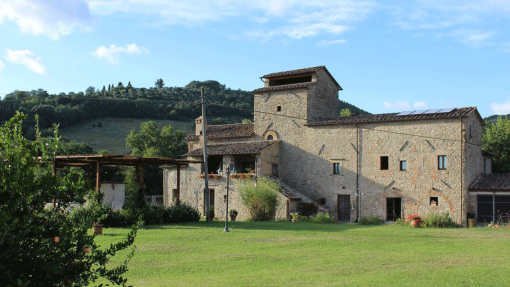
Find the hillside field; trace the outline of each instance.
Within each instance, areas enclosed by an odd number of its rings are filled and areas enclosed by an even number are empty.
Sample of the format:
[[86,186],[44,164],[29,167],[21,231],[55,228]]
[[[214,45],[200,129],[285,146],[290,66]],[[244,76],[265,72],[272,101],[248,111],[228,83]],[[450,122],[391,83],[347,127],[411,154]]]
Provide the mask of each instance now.
[[[157,122],[159,128],[170,125],[176,129],[184,130],[188,134],[194,133],[194,122],[192,121],[157,120],[151,119],[125,118],[100,118],[90,120],[74,125],[67,129],[61,129],[60,133],[65,140],[74,140],[86,143],[93,147],[95,151],[106,150],[112,154],[129,154],[130,150],[126,148],[125,139],[132,129],[139,130],[141,123],[151,120]],[[97,127],[98,121],[102,121],[102,127]],[[93,127],[94,123],[96,127]]]

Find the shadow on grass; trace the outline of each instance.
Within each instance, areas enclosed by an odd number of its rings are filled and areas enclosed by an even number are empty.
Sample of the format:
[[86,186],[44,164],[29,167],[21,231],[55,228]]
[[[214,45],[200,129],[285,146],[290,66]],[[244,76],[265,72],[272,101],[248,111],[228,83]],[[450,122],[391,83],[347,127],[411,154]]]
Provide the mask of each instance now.
[[[360,229],[376,227],[375,225],[359,225],[351,223],[329,223],[331,224],[323,223],[319,223],[297,222],[296,223],[285,221],[272,221],[254,222],[240,221],[228,222],[229,229],[233,231],[237,229],[250,230],[271,230],[294,231],[305,231],[328,232],[338,232],[353,229]],[[174,229],[190,229],[213,228],[224,228],[226,222],[222,221],[214,221],[209,223],[201,221],[202,222],[169,224],[159,225],[150,225],[142,227],[145,229],[165,229],[169,228]]]

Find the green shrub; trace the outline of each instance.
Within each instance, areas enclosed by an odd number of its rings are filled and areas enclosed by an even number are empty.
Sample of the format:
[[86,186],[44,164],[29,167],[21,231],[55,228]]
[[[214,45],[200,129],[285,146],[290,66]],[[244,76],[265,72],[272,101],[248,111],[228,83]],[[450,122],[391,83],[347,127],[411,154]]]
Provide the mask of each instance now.
[[303,216],[309,217],[314,215],[317,213],[318,209],[318,208],[313,202],[311,203],[300,202],[297,207],[298,213]]
[[239,190],[241,197],[242,203],[247,207],[251,217],[255,221],[262,221],[271,220],[274,216],[278,202],[279,185],[264,176],[257,181],[257,185],[250,181],[246,181],[240,184]]
[[319,212],[317,215],[312,218],[311,222],[316,223],[333,223],[335,222],[334,217],[332,217],[328,214],[330,213]]
[[448,212],[441,214],[431,213],[427,215],[422,219],[423,223],[423,227],[430,227],[447,228],[451,228],[458,227],[458,224],[454,222],[452,218],[450,217]]
[[380,225],[384,223],[384,220],[381,215],[372,215],[370,216],[365,216],[360,218],[358,222],[361,225]]

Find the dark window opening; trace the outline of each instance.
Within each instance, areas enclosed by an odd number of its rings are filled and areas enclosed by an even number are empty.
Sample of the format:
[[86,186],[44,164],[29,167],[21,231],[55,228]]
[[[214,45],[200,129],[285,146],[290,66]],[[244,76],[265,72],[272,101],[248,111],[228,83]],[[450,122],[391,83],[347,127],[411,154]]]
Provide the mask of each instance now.
[[333,174],[336,174],[341,175],[342,170],[341,165],[341,163],[333,163]]
[[442,155],[438,156],[438,169],[441,170],[446,170],[447,168],[447,156],[445,155]]
[[272,175],[276,177],[278,177],[278,165],[276,164],[272,164]]
[[389,166],[389,160],[388,156],[381,156],[380,159],[380,170],[388,170]]
[[438,197],[430,197],[430,203],[429,201],[430,206],[438,206]]
[[[210,207],[209,212],[210,212],[212,216],[210,217],[214,217],[214,212],[215,194],[214,189],[209,189],[209,201]],[[206,211],[205,209],[206,207],[205,195],[204,198],[204,215]],[[205,193],[205,188],[204,191]]]
[[404,161],[400,161],[400,171],[406,171],[407,169],[407,163],[404,159]]
[[319,198],[318,203],[318,204],[325,205],[326,203],[326,199],[324,198]]
[[301,76],[289,78],[279,79],[274,79],[269,81],[269,86],[274,86],[287,85],[291,84],[302,83],[310,82],[312,81],[312,77],[311,75],[307,75],[305,76]]
[[267,140],[273,140],[273,135],[268,135],[267,138]]
[[223,161],[223,156],[219,155],[221,156],[208,156],[208,173],[211,174],[211,173],[216,174],[218,173],[218,170],[222,161]]
[[472,135],[472,126],[470,126],[469,129],[469,136],[471,139]]
[[203,135],[203,132],[201,131],[198,133],[201,135]]
[[281,110],[281,106],[277,106],[277,112],[280,112]]
[[500,195],[477,195],[477,222],[491,223],[490,222],[501,224],[502,223],[508,223],[510,220],[510,196]]
[[387,220],[390,221],[395,221],[400,218],[401,218],[402,204],[402,199],[400,198],[387,198],[387,211],[386,209],[387,215]]
[[487,167],[486,158],[483,159],[483,164],[484,174],[487,174]]

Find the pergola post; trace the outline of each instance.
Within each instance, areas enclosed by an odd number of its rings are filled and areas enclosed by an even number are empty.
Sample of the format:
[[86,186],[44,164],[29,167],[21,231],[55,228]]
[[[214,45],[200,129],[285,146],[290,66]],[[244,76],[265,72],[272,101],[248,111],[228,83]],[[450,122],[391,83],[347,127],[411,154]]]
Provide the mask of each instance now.
[[140,179],[139,176],[139,167],[140,166],[136,165],[135,170],[135,180],[136,184],[139,184]]
[[99,193],[100,191],[100,163],[98,160],[96,163],[96,192]]
[[144,183],[144,165],[142,162],[140,170],[140,184],[143,185]]
[[[54,160],[52,164],[52,175],[55,176],[56,174],[56,160]],[[56,200],[54,197],[52,200],[53,208],[56,208]]]

